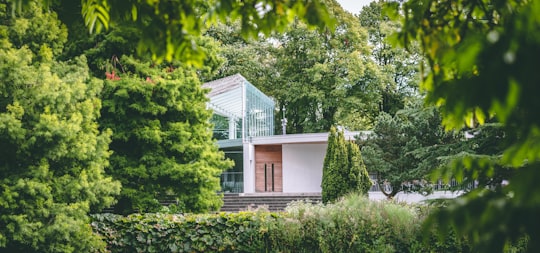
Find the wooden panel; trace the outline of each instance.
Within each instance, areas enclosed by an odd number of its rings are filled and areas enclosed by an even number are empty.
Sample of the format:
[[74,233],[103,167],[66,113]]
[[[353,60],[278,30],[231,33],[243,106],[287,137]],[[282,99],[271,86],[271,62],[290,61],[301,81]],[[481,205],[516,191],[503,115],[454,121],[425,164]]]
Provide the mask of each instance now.
[[[282,157],[282,149],[280,145],[270,145],[266,146],[255,146],[255,184],[256,192],[283,192],[283,188]],[[273,173],[272,170],[272,163],[273,165]],[[266,170],[264,169],[266,164]]]

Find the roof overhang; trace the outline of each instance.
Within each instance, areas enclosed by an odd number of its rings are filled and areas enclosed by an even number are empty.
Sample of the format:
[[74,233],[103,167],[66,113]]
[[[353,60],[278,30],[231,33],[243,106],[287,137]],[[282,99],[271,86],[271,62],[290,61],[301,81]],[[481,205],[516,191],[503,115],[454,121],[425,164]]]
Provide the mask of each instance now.
[[[327,143],[329,133],[307,133],[305,134],[293,134],[281,135],[267,136],[253,137],[246,139],[246,143],[254,145],[270,145],[293,144],[323,144]],[[217,142],[220,148],[238,147],[243,145],[241,138],[234,140],[221,140]],[[363,136],[360,138],[365,138],[371,131],[348,131],[343,133],[346,140],[355,140],[359,136]]]

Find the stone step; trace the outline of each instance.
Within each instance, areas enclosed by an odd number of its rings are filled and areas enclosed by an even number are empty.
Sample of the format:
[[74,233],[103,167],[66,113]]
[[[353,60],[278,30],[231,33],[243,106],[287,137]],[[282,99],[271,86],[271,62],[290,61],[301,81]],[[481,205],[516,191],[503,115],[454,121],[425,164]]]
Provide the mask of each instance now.
[[273,193],[260,193],[256,194],[224,194],[224,204],[220,211],[225,212],[235,212],[249,210],[253,210],[259,208],[264,208],[273,211],[283,211],[290,202],[304,200],[313,203],[321,202],[321,195],[316,193],[301,193],[295,194]]

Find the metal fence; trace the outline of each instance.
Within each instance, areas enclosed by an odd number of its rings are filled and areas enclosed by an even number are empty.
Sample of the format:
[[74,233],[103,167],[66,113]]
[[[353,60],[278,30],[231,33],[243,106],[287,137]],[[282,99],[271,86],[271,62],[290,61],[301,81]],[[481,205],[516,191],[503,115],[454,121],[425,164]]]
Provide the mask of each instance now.
[[[423,183],[416,182],[412,183],[410,182],[406,182],[401,185],[402,189],[400,190],[409,190],[413,188],[430,188],[434,191],[446,191],[457,190],[455,191],[464,190],[468,190],[472,189],[477,186],[473,184],[461,185],[453,178],[450,182],[446,183],[439,179],[436,183],[432,183],[422,182]],[[378,184],[376,179],[372,177],[373,184],[369,191],[374,192],[381,191],[381,187],[386,192],[392,192],[392,187],[389,183],[385,182]]]

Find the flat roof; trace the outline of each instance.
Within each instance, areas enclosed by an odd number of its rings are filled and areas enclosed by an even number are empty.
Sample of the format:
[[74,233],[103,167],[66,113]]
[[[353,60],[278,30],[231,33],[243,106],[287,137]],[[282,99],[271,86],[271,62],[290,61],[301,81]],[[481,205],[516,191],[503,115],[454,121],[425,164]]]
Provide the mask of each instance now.
[[[249,143],[255,145],[267,145],[290,144],[315,143],[325,143],[328,141],[328,137],[329,133],[306,133],[302,134],[289,134],[283,135],[263,136],[247,138],[244,143]],[[241,139],[237,139],[233,140],[219,140],[218,144],[220,148],[237,147],[241,146],[243,143]],[[365,136],[371,133],[371,131],[345,131],[344,134],[346,140],[354,140],[358,135]]]

